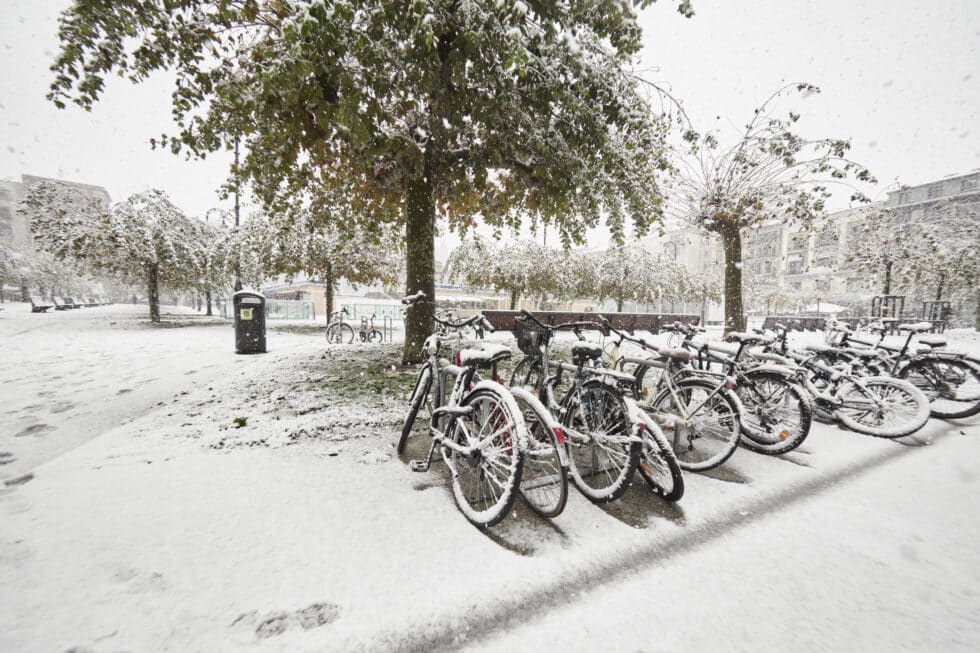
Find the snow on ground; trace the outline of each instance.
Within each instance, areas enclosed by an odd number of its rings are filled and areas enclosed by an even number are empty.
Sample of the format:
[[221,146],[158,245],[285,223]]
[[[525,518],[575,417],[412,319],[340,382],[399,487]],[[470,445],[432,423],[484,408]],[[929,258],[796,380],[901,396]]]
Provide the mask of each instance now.
[[[5,343],[0,378],[5,393],[0,411],[0,450],[11,454],[0,460],[0,479],[15,477],[117,425],[162,403],[173,402],[177,393],[200,387],[217,376],[226,373],[229,362],[244,368],[258,362],[247,357],[229,357],[234,348],[234,335],[226,320],[204,317],[185,308],[163,307],[163,327],[150,325],[146,306],[119,305],[32,314],[28,304],[6,303],[0,315],[0,338]],[[275,358],[277,349],[310,339],[278,332],[271,336],[269,347]]]
[[[413,474],[405,461],[424,455],[426,440],[416,435],[402,460],[392,449],[414,373],[399,366],[396,345],[325,345],[321,329],[296,326],[270,331],[268,355],[235,356],[228,323],[167,329],[142,325],[132,308],[108,307],[103,318],[58,314],[0,319],[14,356],[47,364],[32,374],[22,366],[2,373],[17,380],[18,393],[6,401],[0,451],[16,446],[22,460],[60,431],[15,437],[6,424],[20,425],[38,391],[52,391],[79,405],[76,393],[92,397],[93,411],[112,414],[101,434],[57,457],[38,456],[31,481],[0,488],[0,650],[306,651],[554,648],[560,641],[567,650],[714,648],[784,650],[817,641],[841,648],[843,606],[862,606],[846,614],[849,629],[865,624],[885,650],[924,641],[906,639],[911,600],[941,592],[929,571],[949,578],[950,595],[937,603],[927,634],[950,628],[945,645],[980,641],[980,627],[955,608],[977,579],[978,562],[964,553],[976,540],[978,485],[974,482],[980,421],[952,425],[936,421],[903,442],[880,441],[818,424],[801,450],[777,459],[740,451],[722,469],[685,478],[688,490],[680,505],[667,505],[636,484],[621,501],[598,508],[572,492],[566,512],[550,523],[523,509],[487,534],[474,529],[456,510],[442,469]],[[74,330],[96,369],[91,384],[105,377],[130,380],[150,366],[164,369],[144,402],[71,382],[56,346],[46,342]],[[798,639],[778,636],[782,628],[804,632]],[[156,356],[184,345],[193,348],[181,355]],[[873,609],[854,596],[860,591],[872,597]],[[744,607],[755,602],[760,607],[750,620]],[[551,641],[543,633],[568,629]],[[116,329],[127,314],[131,328]],[[31,336],[49,328],[53,337]]]

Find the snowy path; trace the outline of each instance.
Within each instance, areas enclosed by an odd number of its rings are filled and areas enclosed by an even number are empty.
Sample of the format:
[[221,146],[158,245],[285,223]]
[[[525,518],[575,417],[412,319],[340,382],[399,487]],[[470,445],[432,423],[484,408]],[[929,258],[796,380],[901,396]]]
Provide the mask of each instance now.
[[0,316],[0,338],[4,343],[3,365],[0,370],[3,398],[0,410],[0,451],[9,453],[0,469],[0,481],[14,478],[135,416],[141,415],[160,402],[172,402],[177,393],[202,385],[225,372],[229,364],[250,364],[247,357],[233,357],[234,335],[227,321],[203,317],[186,309],[163,307],[165,321],[174,319],[167,311],[175,311],[182,321],[181,328],[149,327],[146,306],[119,305],[31,315],[28,304],[11,303]]
[[608,637],[616,642],[616,650],[751,650],[976,651],[980,645],[980,572],[975,545],[980,538],[980,450],[976,438],[950,434],[928,448],[895,450],[828,485],[820,480],[771,501],[746,515],[731,514],[725,531],[658,550],[648,560],[600,585],[579,583],[573,596],[554,596],[535,611],[523,610],[519,619],[488,624],[473,651],[556,650],[588,650],[582,643]]
[[[269,651],[421,650],[474,647],[591,650],[614,643],[613,649],[806,649],[812,633],[839,632],[837,594],[848,596],[849,625],[880,634],[883,651],[907,641],[909,598],[939,592],[928,572],[950,576],[951,597],[937,599],[932,627],[958,629],[944,642],[978,641],[978,628],[955,604],[968,603],[979,572],[977,558],[964,555],[976,543],[978,421],[953,426],[935,421],[904,443],[878,440],[819,425],[801,451],[779,459],[739,451],[717,474],[687,476],[688,491],[680,506],[666,505],[637,485],[620,501],[600,509],[573,492],[566,512],[551,524],[522,510],[488,535],[475,530],[457,513],[440,470],[414,475],[391,449],[403,404],[391,395],[386,374],[364,377],[365,366],[387,370],[384,348],[325,348],[318,337],[297,335],[276,353],[226,365],[210,384],[194,386],[172,400],[37,468],[33,481],[0,492],[0,650],[44,651],[83,647],[94,650]],[[782,610],[794,617],[801,640],[774,636]],[[874,609],[855,610],[858,589],[872,591]],[[782,608],[794,595],[828,602],[826,609],[806,604]],[[407,458],[418,456],[424,441],[414,438]],[[901,609],[887,610],[891,593],[901,598]],[[828,647],[848,642],[828,636]],[[865,585],[858,572],[874,571]],[[745,615],[754,602],[755,622]]]

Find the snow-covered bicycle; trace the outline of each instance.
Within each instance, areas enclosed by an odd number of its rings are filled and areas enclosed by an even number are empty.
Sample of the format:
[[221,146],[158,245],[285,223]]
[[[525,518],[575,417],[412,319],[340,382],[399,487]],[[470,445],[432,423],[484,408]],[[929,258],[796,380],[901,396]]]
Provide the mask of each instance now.
[[354,339],[355,335],[354,329],[343,320],[348,313],[347,308],[343,308],[339,311],[335,312],[330,315],[326,331],[326,338],[327,342],[333,344],[352,343]]
[[929,399],[931,415],[946,419],[965,418],[980,414],[980,362],[971,359],[967,354],[946,349],[947,340],[944,335],[928,333],[933,326],[928,322],[897,325],[897,329],[908,332],[905,342],[899,347],[884,343],[888,329],[881,323],[868,326],[870,332],[880,334],[876,342],[861,338],[845,323],[835,323],[830,326],[830,346],[818,352],[817,359],[831,364],[842,361],[854,364],[855,371],[876,375],[887,375],[907,380],[924,392]]
[[856,432],[883,438],[895,438],[910,435],[924,426],[929,418],[929,402],[924,393],[908,381],[886,376],[864,376],[854,373],[850,364],[842,363],[832,365],[818,359],[819,349],[800,351],[789,348],[786,343],[788,329],[783,325],[777,325],[778,340],[765,346],[761,352],[749,352],[765,360],[777,361],[787,365],[796,364],[799,381],[813,397],[815,413],[828,416]]
[[[437,450],[449,469],[453,496],[459,509],[470,522],[481,528],[493,526],[505,518],[513,506],[521,479],[523,454],[528,445],[527,427],[519,407],[507,389],[498,382],[478,379],[478,370],[495,370],[497,364],[510,356],[510,349],[499,345],[488,345],[481,349],[460,349],[455,357],[458,371],[455,375],[443,375],[439,356],[442,346],[459,339],[455,335],[434,333],[425,340],[423,350],[427,358],[420,368],[410,400],[410,406],[397,446],[397,451],[402,454],[421,407],[429,400],[432,408],[427,431],[432,440],[427,457],[409,462],[413,471],[424,472],[429,469]],[[466,327],[482,320],[484,328],[493,329],[481,314],[465,320],[445,321],[432,314],[433,318],[449,329]],[[425,303],[432,310],[423,292],[402,299],[405,304]],[[447,390],[442,384],[452,377],[452,386]]]
[[[587,498],[597,503],[612,501],[626,491],[637,468],[653,491],[669,501],[677,501],[683,496],[684,486],[681,472],[670,446],[656,422],[640,409],[632,397],[633,376],[600,366],[601,346],[580,340],[572,345],[572,364],[554,362],[549,359],[549,345],[556,331],[566,329],[599,328],[596,322],[574,322],[546,326],[525,310],[515,321],[515,333],[519,347],[525,355],[512,374],[511,385],[531,388],[538,399],[562,424],[563,448],[568,461],[569,474],[574,484]],[[559,402],[555,393],[567,377],[571,385]]]

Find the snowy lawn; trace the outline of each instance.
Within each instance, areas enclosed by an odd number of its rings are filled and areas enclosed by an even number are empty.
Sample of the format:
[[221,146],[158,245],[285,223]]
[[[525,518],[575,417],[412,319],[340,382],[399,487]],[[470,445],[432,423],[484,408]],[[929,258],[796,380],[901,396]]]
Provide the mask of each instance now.
[[[740,450],[720,471],[684,477],[689,489],[680,505],[667,505],[636,484],[620,502],[597,508],[572,491],[566,512],[551,523],[518,506],[514,516],[488,534],[475,529],[456,511],[442,469],[412,474],[404,460],[423,455],[427,441],[415,436],[403,461],[392,451],[415,372],[399,367],[396,345],[326,346],[321,328],[271,326],[268,355],[236,356],[228,323],[167,329],[146,326],[138,307],[111,307],[90,313],[1,317],[0,328],[18,365],[3,367],[4,385],[16,393],[5,400],[0,451],[15,452],[17,460],[0,468],[0,479],[33,472],[32,479],[0,489],[0,650],[331,650],[425,650],[483,645],[499,649],[549,648],[561,641],[567,649],[706,648],[783,650],[822,640],[776,638],[782,601],[800,586],[827,603],[791,612],[811,633],[839,627],[834,597],[862,589],[861,573],[892,579],[874,594],[875,610],[853,611],[850,625],[867,624],[883,650],[903,645],[910,605],[937,590],[922,569],[948,574],[950,587],[966,600],[979,578],[976,557],[963,554],[976,543],[980,484],[976,484],[978,421],[952,425],[936,421],[903,442],[882,441],[818,424],[799,452],[773,459]],[[935,515],[929,522],[910,519],[888,489],[908,487],[904,469],[918,459],[915,515]],[[980,625],[951,608],[936,615],[957,632],[942,643],[980,642]],[[80,383],[56,342],[71,335],[92,379]],[[550,640],[541,633],[508,640],[506,631],[538,618],[548,632],[574,625],[562,639]],[[785,587],[763,591],[759,583],[725,593],[713,570],[730,580],[762,578]],[[756,597],[770,629],[746,628],[739,610]],[[645,628],[646,640],[613,627],[632,610]],[[61,413],[27,407],[54,397],[76,405]],[[825,508],[826,536],[807,513],[814,501]],[[597,611],[575,597],[608,584],[609,592],[596,592]],[[144,395],[117,392],[144,378]],[[32,422],[56,427],[18,436]],[[885,590],[903,610],[881,607]],[[879,524],[884,536],[868,547]],[[205,320],[173,317],[180,325]],[[682,636],[696,625],[698,639]],[[958,515],[964,528],[950,533]]]

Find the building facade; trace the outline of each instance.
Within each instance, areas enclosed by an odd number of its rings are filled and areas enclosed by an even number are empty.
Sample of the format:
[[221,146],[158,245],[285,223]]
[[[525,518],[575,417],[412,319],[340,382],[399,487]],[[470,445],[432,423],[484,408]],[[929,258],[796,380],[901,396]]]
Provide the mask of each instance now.
[[[891,214],[896,223],[930,221],[940,222],[952,215],[969,218],[980,232],[980,170],[889,192],[887,200],[831,213],[808,227],[780,224],[762,224],[743,235],[743,280],[749,312],[805,310],[815,304],[842,302],[863,310],[880,288],[880,280],[860,276],[849,256],[849,244],[870,214],[881,211]],[[685,265],[691,272],[722,271],[724,258],[720,238],[693,227],[667,229],[664,234],[643,239],[639,243],[653,254],[666,254]]]

